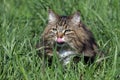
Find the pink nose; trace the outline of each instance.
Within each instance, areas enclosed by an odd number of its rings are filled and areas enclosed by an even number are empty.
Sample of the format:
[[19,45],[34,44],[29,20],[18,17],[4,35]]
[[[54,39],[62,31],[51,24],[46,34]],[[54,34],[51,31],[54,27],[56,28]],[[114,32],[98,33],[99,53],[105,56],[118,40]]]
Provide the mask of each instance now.
[[60,43],[64,42],[62,38],[57,38],[57,42]]

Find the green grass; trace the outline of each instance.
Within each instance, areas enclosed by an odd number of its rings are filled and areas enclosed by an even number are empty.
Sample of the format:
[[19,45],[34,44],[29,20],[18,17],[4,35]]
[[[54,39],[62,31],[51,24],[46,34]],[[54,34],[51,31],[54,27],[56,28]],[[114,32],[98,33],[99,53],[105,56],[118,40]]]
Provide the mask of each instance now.
[[[1,0],[0,3],[0,80],[79,80],[82,78],[85,80],[119,80],[120,78],[120,1],[118,0],[65,0]],[[83,62],[79,62],[79,63],[74,70],[69,64],[65,72],[61,66],[58,62],[54,62],[53,66],[51,68],[49,67],[43,67],[42,65],[42,61],[38,56],[36,52],[35,45],[40,36],[44,29],[47,21],[48,11],[46,11],[50,8],[53,9],[55,12],[60,14],[61,15],[69,15],[78,10],[81,11],[81,19],[91,30],[93,32],[97,42],[99,45],[101,50],[105,52],[105,57],[109,57],[107,59],[103,60],[103,61],[100,66],[96,66],[96,64],[93,64],[89,66],[83,64]]]

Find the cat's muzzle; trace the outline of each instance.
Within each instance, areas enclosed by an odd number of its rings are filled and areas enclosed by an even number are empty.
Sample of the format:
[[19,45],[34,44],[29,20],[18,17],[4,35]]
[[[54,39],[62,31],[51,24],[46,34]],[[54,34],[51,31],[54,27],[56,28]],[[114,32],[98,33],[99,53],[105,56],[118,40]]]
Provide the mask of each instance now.
[[56,42],[58,46],[61,46],[65,44],[65,42]]

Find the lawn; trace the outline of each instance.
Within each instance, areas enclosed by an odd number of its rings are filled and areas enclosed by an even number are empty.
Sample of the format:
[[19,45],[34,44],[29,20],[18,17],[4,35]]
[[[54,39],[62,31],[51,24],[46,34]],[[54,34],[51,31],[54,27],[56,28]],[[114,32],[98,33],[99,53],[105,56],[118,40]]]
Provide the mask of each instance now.
[[[120,0],[1,0],[0,3],[0,80],[120,80]],[[42,64],[43,62],[37,55],[35,46],[40,37],[40,36],[44,29],[47,23],[48,13],[48,9],[52,9],[53,10],[57,13],[61,15],[69,15],[79,10],[81,13],[81,19],[84,24],[86,24],[93,33],[98,44],[100,48],[99,49],[105,53],[105,57],[104,59],[98,67],[96,63],[94,63],[88,66],[87,64],[83,64],[83,61],[80,62],[75,66],[68,65],[66,69],[62,69],[64,68],[55,60],[53,62],[55,63],[50,67],[46,66],[45,68]]]

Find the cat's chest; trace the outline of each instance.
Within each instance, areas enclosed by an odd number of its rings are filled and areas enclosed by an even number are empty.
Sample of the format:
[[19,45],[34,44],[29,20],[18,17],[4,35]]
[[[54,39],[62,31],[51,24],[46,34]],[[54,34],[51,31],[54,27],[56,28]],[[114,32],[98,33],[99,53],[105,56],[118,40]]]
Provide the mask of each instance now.
[[75,51],[69,50],[60,50],[58,53],[58,55],[60,59],[61,63],[62,61],[64,66],[65,65],[69,63],[70,63],[71,59],[76,55]]
[[63,64],[64,65],[68,64],[75,55],[77,55],[76,52],[72,47],[65,43],[66,44],[58,45],[60,44],[56,44],[57,52],[59,53],[57,53],[59,57],[60,60]]

